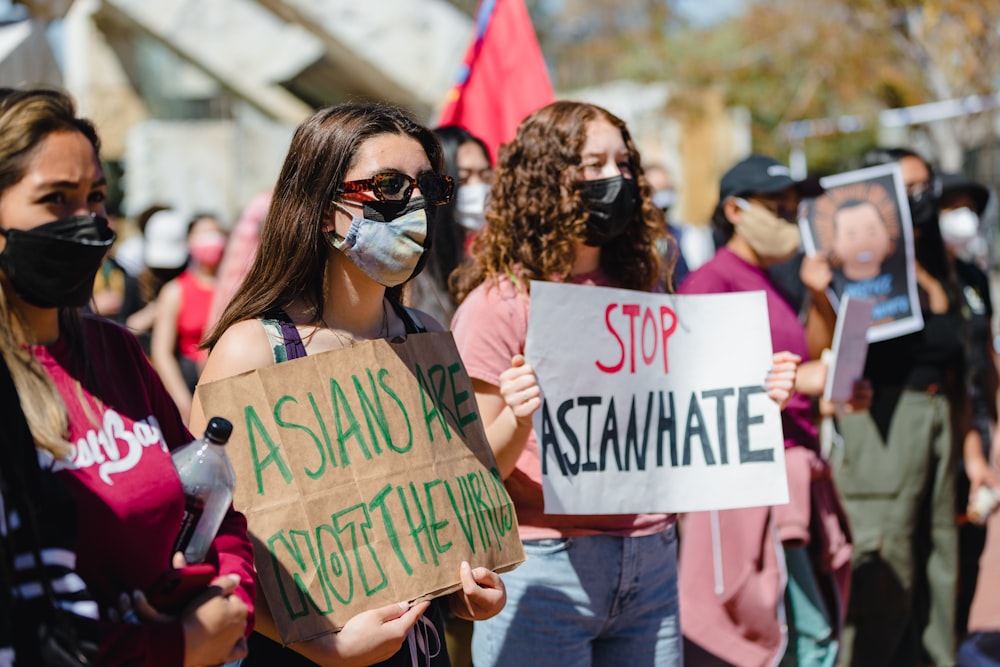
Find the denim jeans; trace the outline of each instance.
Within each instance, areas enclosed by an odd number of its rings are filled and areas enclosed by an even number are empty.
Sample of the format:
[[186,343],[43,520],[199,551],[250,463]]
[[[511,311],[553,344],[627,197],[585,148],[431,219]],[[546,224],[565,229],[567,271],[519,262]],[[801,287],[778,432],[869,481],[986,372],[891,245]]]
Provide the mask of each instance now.
[[508,600],[503,612],[491,619],[476,623],[473,636],[473,660],[476,667],[674,667],[682,666],[677,587],[677,544],[674,526],[657,534],[641,537],[592,536],[524,541],[527,562],[502,577],[506,585]]
[[1000,667],[1000,632],[981,632],[970,634],[960,646],[957,658],[957,667]]

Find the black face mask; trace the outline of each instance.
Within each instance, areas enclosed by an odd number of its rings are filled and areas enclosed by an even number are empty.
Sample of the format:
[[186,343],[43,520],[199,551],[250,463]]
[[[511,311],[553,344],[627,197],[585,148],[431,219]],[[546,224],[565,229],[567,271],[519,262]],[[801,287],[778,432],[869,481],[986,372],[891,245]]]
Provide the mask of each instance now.
[[918,197],[908,196],[908,202],[910,209],[912,222],[914,230],[922,230],[936,224],[939,212],[937,205],[930,193],[924,193]]
[[600,246],[620,236],[632,220],[639,201],[638,185],[635,180],[618,175],[609,178],[579,182],[579,186],[589,213],[585,242],[588,246]]
[[0,267],[6,274],[16,292],[28,303],[41,308],[80,307],[86,304],[91,296],[95,277],[115,237],[105,218],[94,215],[79,215],[44,224],[30,230],[0,229],[0,234],[7,238],[6,246],[0,254]]

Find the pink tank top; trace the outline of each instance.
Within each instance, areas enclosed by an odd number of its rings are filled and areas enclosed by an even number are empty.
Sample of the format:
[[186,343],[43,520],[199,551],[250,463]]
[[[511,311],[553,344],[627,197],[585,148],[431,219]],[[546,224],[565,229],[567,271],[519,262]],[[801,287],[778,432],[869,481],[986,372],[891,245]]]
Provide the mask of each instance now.
[[192,272],[186,271],[177,278],[181,289],[181,302],[177,322],[177,343],[180,354],[185,357],[197,362],[203,362],[207,354],[207,350],[200,350],[199,347],[208,321],[214,290],[210,287],[206,287],[200,284]]

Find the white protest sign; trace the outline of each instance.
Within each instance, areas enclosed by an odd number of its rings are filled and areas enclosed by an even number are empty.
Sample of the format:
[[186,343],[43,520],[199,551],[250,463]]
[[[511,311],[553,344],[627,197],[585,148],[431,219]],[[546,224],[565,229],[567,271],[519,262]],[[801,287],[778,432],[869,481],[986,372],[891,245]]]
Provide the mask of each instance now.
[[833,401],[847,401],[853,396],[853,384],[862,378],[868,351],[867,332],[871,324],[874,301],[869,299],[854,298],[845,294],[840,304],[831,350],[832,356],[823,398]]
[[664,295],[609,288],[532,281],[530,314],[525,356],[534,369],[543,395],[543,405],[533,417],[541,462],[545,509],[550,514],[605,514],[697,511],[788,503],[781,415],[761,385],[773,361],[765,292],[700,295]]

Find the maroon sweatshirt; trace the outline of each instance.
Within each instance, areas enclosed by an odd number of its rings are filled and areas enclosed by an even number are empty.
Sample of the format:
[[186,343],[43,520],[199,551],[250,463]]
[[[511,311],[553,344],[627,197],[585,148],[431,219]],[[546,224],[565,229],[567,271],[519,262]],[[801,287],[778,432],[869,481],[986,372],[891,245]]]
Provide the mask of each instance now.
[[[81,338],[71,343],[64,330],[59,340],[50,346],[35,346],[30,349],[54,382],[67,405],[70,424],[69,441],[75,445],[71,456],[54,462],[53,467],[74,494],[77,504],[79,526],[77,570],[98,602],[105,618],[107,610],[116,607],[119,594],[149,587],[171,565],[172,549],[183,515],[183,491],[168,451],[192,440],[176,408],[134,337],[115,323],[89,316],[82,316]],[[103,623],[99,663],[171,667],[183,664],[184,644],[181,623],[149,624]],[[251,608],[251,625],[254,591],[252,547],[247,536],[245,517],[230,509],[206,560],[217,566],[219,574],[238,573],[242,583],[235,593]]]

